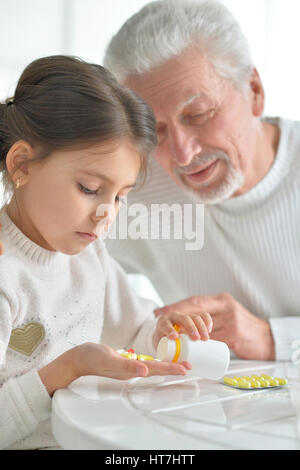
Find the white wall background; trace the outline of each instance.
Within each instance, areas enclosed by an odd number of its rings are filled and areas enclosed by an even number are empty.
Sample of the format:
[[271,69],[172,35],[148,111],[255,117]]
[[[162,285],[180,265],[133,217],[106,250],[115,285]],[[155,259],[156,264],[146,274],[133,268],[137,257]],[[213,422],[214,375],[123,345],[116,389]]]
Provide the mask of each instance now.
[[[110,38],[118,29],[126,19],[148,2],[148,0],[0,0],[0,101],[13,93],[18,78],[24,67],[33,60],[41,56],[60,53],[78,55],[85,59],[101,63],[105,48]],[[266,115],[282,115],[289,118],[300,119],[300,109],[297,98],[300,79],[300,62],[298,58],[298,50],[300,42],[300,29],[298,25],[300,14],[300,0],[220,0],[230,8],[240,23],[251,45],[252,53],[265,85],[267,99],[266,106]]]
[[148,0],[0,0],[0,65],[1,69],[0,78],[0,101],[12,94],[19,76],[26,65],[38,57],[55,54],[70,54],[79,56],[87,60],[101,63],[104,54],[105,48],[111,37],[119,28],[127,18],[146,4]]
[[[87,60],[102,63],[105,48],[112,35],[116,32],[126,19],[148,2],[148,0],[0,0],[0,101],[13,94],[19,76],[26,65],[38,57],[55,54],[70,54],[79,56]],[[298,55],[300,40],[299,18],[300,14],[300,0],[220,0],[230,8],[240,23],[250,43],[253,57],[264,83],[266,92],[266,115],[280,115],[294,119],[300,119],[299,93],[300,73],[300,61]],[[141,282],[141,288],[151,296],[156,296]],[[0,206],[2,201],[0,181]]]

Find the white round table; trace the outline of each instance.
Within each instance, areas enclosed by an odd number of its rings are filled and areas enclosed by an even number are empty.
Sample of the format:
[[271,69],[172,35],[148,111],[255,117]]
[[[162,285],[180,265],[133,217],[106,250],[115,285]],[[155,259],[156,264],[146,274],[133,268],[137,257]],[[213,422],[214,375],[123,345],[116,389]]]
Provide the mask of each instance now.
[[53,396],[52,421],[52,428],[55,438],[63,449],[105,449],[149,450],[161,449],[177,450],[192,449],[286,449],[300,450],[300,428],[296,410],[292,394],[299,397],[300,393],[296,367],[286,363],[246,361],[232,361],[227,375],[240,375],[265,374],[289,378],[289,385],[277,389],[239,390],[225,386],[222,382],[202,379],[191,375],[184,377],[156,377],[130,380],[125,382],[93,376],[83,377],[75,381],[66,389],[58,390]]

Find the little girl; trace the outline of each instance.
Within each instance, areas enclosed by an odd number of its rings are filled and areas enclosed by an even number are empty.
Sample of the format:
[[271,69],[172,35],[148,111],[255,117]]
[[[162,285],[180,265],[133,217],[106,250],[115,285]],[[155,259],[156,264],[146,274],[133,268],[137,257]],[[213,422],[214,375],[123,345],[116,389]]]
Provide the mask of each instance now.
[[[139,172],[144,171],[146,158],[156,147],[155,120],[148,106],[131,91],[118,84],[103,67],[65,56],[55,56],[36,60],[25,69],[17,85],[14,98],[0,105],[0,169],[8,200],[0,215],[1,237],[4,248],[0,263],[0,448],[29,449],[57,446],[50,427],[51,397],[57,389],[66,387],[75,379],[85,375],[93,375],[124,379],[140,376],[183,374],[191,367],[189,363],[176,364],[154,361],[143,362],[122,357],[115,349],[131,346],[137,351],[154,355],[159,339],[166,335],[176,340],[175,322],[193,339],[208,339],[211,323],[210,315],[182,315],[175,313],[155,319],[153,303],[136,297],[128,285],[126,274],[108,254],[99,237],[112,221],[112,214],[117,212],[122,200],[134,186]],[[113,210],[100,210],[106,206]]]

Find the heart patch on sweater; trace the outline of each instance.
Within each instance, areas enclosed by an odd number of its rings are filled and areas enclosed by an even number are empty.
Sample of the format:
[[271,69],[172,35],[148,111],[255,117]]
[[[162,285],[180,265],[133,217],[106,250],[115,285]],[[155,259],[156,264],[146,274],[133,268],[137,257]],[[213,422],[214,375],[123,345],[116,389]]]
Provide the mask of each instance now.
[[45,337],[45,330],[42,324],[35,322],[30,322],[22,328],[17,328],[12,331],[8,347],[22,354],[29,356],[33,353]]

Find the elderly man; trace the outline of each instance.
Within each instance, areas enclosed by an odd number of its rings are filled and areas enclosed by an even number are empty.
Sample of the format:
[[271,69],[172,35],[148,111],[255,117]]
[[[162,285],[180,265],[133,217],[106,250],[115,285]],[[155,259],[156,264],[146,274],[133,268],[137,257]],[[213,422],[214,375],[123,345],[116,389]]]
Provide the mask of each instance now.
[[144,186],[129,197],[129,203],[139,202],[151,207],[151,203],[205,204],[203,246],[197,250],[186,250],[184,240],[156,240],[146,239],[109,241],[108,245],[113,255],[128,272],[143,273],[150,279],[167,306],[156,311],[161,314],[172,309],[183,312],[209,311],[213,317],[214,327],[210,338],[226,342],[236,356],[245,359],[274,360],[291,360],[294,346],[300,336],[300,124],[279,118],[271,119],[263,118],[264,92],[260,77],[252,62],[247,43],[236,21],[222,4],[212,1],[163,0],[150,3],[126,22],[108,46],[104,63],[120,80],[140,95],[153,109],[156,116],[159,143],[155,157],[150,163],[149,176]]

